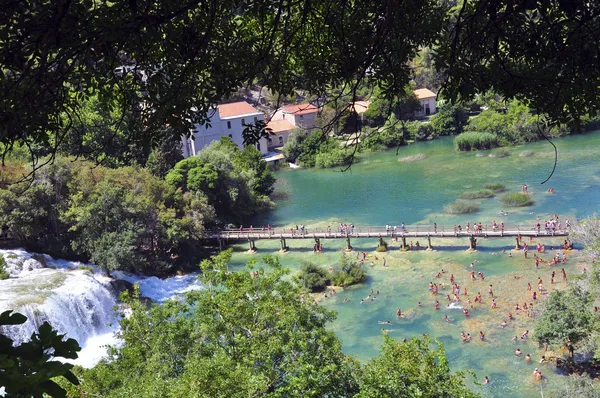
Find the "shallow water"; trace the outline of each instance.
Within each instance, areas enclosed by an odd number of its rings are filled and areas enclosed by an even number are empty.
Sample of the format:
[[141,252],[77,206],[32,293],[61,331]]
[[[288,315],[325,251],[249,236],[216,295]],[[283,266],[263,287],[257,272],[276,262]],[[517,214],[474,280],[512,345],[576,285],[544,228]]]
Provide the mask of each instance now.
[[[485,396],[496,397],[515,396],[538,397],[542,388],[546,395],[565,381],[552,365],[536,363],[543,353],[532,340],[513,342],[511,337],[532,329],[533,320],[523,311],[514,311],[515,304],[532,303],[531,293],[525,289],[529,281],[535,290],[538,276],[543,279],[546,293],[566,285],[560,276],[560,267],[541,264],[539,271],[534,268],[532,249],[526,261],[521,250],[508,257],[515,244],[514,238],[490,239],[479,238],[477,252],[468,252],[468,239],[433,239],[434,251],[400,252],[400,242],[391,242],[388,253],[375,253],[376,239],[352,240],[354,259],[357,252],[369,252],[368,282],[359,286],[338,290],[335,296],[317,296],[320,303],[338,312],[338,319],[331,325],[342,341],[344,351],[364,361],[376,355],[382,340],[382,327],[398,339],[426,333],[443,343],[454,370],[470,369],[476,372],[478,382],[487,374],[492,382],[486,386],[471,386]],[[278,189],[288,194],[275,210],[254,222],[254,226],[270,223],[278,228],[302,223],[310,227],[330,225],[334,228],[341,221],[359,226],[372,225],[426,224],[451,225],[477,222],[533,225],[539,215],[542,221],[552,214],[559,214],[561,220],[590,215],[600,209],[600,133],[555,140],[559,153],[557,170],[547,184],[539,184],[551,173],[554,162],[553,149],[549,143],[541,142],[508,149],[510,155],[501,159],[487,156],[497,151],[459,153],[453,150],[451,139],[420,143],[394,151],[366,155],[346,174],[330,170],[292,170],[278,173]],[[232,264],[239,266],[251,258],[265,254],[277,254],[285,265],[296,271],[303,259],[327,266],[338,263],[346,242],[341,240],[322,240],[325,250],[321,255],[312,253],[313,241],[287,240],[291,252],[278,254],[279,240],[257,242],[258,254],[252,255],[245,252],[247,245],[236,245]],[[468,215],[452,216],[443,214],[443,206],[455,200],[463,191],[479,189],[489,182],[504,182],[510,191],[519,192],[522,184],[528,184],[535,205],[526,208],[506,209],[494,198],[479,200],[481,211]],[[478,290],[483,295],[483,304],[473,304],[472,315],[467,319],[459,308],[447,308],[446,295],[450,293],[449,280],[451,273],[469,296],[461,292],[462,305],[468,296],[472,303]],[[583,266],[577,259],[577,251],[570,251],[564,267],[568,275],[580,274]],[[485,280],[471,281],[469,264],[478,259],[473,271],[485,273]],[[447,284],[435,298],[427,289],[430,282]],[[533,381],[531,375],[534,367],[539,367],[547,378],[541,383]],[[489,284],[493,285],[497,308],[491,309],[487,289]],[[502,330],[500,324],[510,310],[516,318]],[[557,238],[540,240],[548,247],[561,245],[562,241]],[[461,330],[471,334],[473,341],[464,344],[460,337]],[[398,160],[422,153],[425,159],[408,162]],[[360,299],[369,296],[371,288],[378,299],[361,304]],[[550,285],[550,275],[553,270],[557,273],[555,285]],[[401,320],[395,315],[398,307],[407,315]],[[486,341],[480,342],[477,337],[481,329],[486,335]],[[518,358],[512,351],[519,346],[524,354]],[[523,358],[529,352],[534,360],[527,364]],[[533,157],[518,156],[525,151],[533,151]],[[554,252],[549,251],[541,257],[549,261]],[[441,279],[435,277],[442,268],[447,271]],[[433,304],[438,299],[442,309],[436,311]],[[545,192],[550,186],[556,190],[554,195]],[[391,320],[392,325],[382,325],[377,322]],[[387,268],[382,265],[382,256],[387,258]],[[508,211],[508,215],[501,217],[500,210]],[[453,321],[442,320],[447,314]]]

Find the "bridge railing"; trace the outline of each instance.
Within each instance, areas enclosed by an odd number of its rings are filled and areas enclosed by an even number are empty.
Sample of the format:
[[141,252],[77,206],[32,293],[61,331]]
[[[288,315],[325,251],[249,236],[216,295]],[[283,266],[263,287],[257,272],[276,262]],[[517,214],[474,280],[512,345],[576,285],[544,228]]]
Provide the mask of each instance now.
[[388,228],[384,226],[359,226],[349,227],[345,229],[338,227],[328,227],[297,228],[293,227],[287,228],[282,227],[262,228],[252,228],[230,229],[218,231],[221,236],[238,236],[242,235],[253,236],[277,237],[283,234],[295,236],[309,236],[316,234],[335,237],[344,236],[356,236],[364,234],[370,234],[374,237],[381,236],[409,236],[412,234],[428,233],[434,236],[453,234],[464,236],[465,235],[484,235],[491,232],[497,233],[505,231],[513,233],[518,232],[528,233],[536,232],[542,235],[551,235],[557,232],[561,233],[568,230],[562,223],[560,228],[551,229],[547,229],[541,224],[539,230],[535,224],[506,224],[503,226],[499,223],[495,226],[487,224],[482,224],[481,228],[470,225],[468,229],[466,225],[446,226],[436,226],[428,224],[418,224],[392,227]]

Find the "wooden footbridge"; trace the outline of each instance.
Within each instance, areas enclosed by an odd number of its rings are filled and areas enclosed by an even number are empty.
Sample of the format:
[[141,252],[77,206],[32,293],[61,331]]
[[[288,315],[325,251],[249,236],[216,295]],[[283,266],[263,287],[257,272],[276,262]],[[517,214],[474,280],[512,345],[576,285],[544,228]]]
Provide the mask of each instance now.
[[351,239],[378,239],[378,246],[387,246],[385,239],[397,241],[401,240],[401,250],[409,250],[406,239],[415,238],[422,238],[427,239],[427,249],[434,249],[431,242],[432,238],[469,238],[469,248],[476,250],[477,238],[499,238],[516,237],[516,250],[521,248],[520,239],[526,237],[546,238],[557,237],[569,237],[569,229],[565,228],[557,229],[523,225],[485,226],[475,229],[469,229],[445,226],[421,225],[408,225],[401,227],[349,227],[344,229],[320,228],[280,228],[262,229],[250,228],[218,231],[211,235],[212,239],[217,239],[221,248],[230,241],[248,241],[250,250],[256,251],[255,241],[280,239],[282,252],[288,250],[287,239],[314,239],[316,245],[320,245],[320,239],[346,239],[346,250],[352,250]]

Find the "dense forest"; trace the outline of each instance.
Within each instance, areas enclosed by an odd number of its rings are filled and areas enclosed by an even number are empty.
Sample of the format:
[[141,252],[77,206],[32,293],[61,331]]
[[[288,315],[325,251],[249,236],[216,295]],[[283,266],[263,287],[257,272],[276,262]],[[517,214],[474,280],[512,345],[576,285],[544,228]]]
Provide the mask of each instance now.
[[[206,148],[195,157],[177,161],[163,178],[161,167],[155,167],[155,156],[149,156],[145,167],[135,164],[125,166],[107,167],[85,160],[62,156],[37,171],[31,180],[20,181],[29,169],[28,162],[8,161],[2,168],[2,184],[0,188],[0,224],[4,233],[29,249],[48,253],[65,258],[78,257],[90,261],[106,270],[121,269],[140,272],[164,274],[172,272],[180,267],[195,268],[205,251],[205,234],[208,229],[232,223],[237,224],[271,205],[268,195],[272,192],[275,179],[259,152],[251,146],[241,151],[228,137]],[[108,164],[114,166],[117,161],[112,157],[107,157]]]

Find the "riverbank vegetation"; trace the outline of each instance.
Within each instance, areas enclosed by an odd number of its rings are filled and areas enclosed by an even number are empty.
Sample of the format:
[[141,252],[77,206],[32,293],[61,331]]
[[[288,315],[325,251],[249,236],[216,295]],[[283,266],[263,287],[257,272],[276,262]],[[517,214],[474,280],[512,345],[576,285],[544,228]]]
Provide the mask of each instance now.
[[534,203],[533,199],[529,195],[522,193],[506,193],[498,197],[499,202],[504,205],[510,207],[520,207],[529,206]]
[[294,131],[290,135],[288,140],[282,149],[288,161],[295,163],[303,167],[310,167],[327,168],[349,164],[352,160],[352,151],[341,146],[341,142],[333,138],[327,136],[321,131],[316,131],[311,133],[307,133],[300,131]]
[[465,214],[477,212],[479,209],[478,203],[471,201],[457,200],[449,204],[445,205],[443,209],[445,214]]
[[[0,187],[0,225],[9,236],[28,249],[51,254],[58,257],[89,260],[105,270],[121,269],[140,272],[162,274],[171,272],[179,267],[193,267],[203,253],[203,240],[206,229],[228,223],[240,223],[260,210],[270,206],[268,195],[273,190],[274,178],[258,151],[252,147],[242,150],[226,138],[210,145],[194,157],[178,162],[164,179],[147,168],[138,165],[110,168],[69,157],[60,157],[36,172],[31,182],[19,183],[18,173],[14,173],[12,182]],[[24,173],[28,173],[28,162],[13,161],[12,165]]]
[[385,336],[379,358],[363,364],[342,352],[340,341],[327,325],[335,319],[335,313],[313,303],[309,295],[287,278],[289,270],[282,267],[274,256],[266,256],[261,263],[252,262],[245,271],[226,272],[229,253],[225,252],[209,261],[203,261],[202,283],[209,288],[189,293],[181,300],[152,305],[149,309],[126,292],[123,297],[131,308],[131,316],[123,317],[118,335],[123,345],[110,348],[110,356],[91,369],[75,368],[81,384],[77,387],[65,385],[70,396],[137,397],[159,396],[164,397],[208,396],[213,397],[251,396],[294,397],[370,397],[386,385],[390,393],[400,389],[417,390],[425,397],[444,396],[475,397],[474,393],[465,386],[465,373],[451,371],[441,343],[431,350],[431,340],[414,338],[404,343]]
[[498,138],[493,134],[485,132],[478,132],[470,131],[459,134],[454,140],[454,144],[457,150],[464,151],[478,150],[485,149],[490,149],[494,148],[498,146]]
[[6,272],[6,267],[7,265],[5,260],[3,256],[1,254],[0,256],[0,280],[4,280],[9,278],[9,275],[7,271]]

